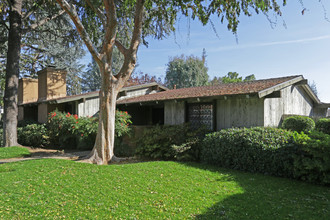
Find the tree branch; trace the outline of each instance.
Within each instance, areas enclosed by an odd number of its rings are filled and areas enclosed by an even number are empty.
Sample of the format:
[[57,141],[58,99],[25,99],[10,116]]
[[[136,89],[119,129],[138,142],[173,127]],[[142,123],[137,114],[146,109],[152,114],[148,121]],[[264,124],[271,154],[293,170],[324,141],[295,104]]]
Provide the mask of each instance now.
[[128,79],[133,71],[136,64],[136,60],[137,52],[140,42],[142,31],[143,18],[144,10],[144,0],[137,0],[134,21],[134,27],[132,37],[130,44],[127,54],[130,55],[125,57],[123,65],[116,77],[120,80],[120,84],[124,84]]
[[87,32],[84,27],[78,15],[74,6],[73,5],[69,5],[67,1],[65,0],[56,0],[61,7],[63,9],[67,12],[70,17],[75,25],[78,32],[80,36],[84,42],[94,59],[97,63],[101,64],[102,62],[101,58],[100,60],[100,55],[90,39]]
[[128,48],[127,50],[120,41],[116,40],[115,41],[115,45],[118,49],[120,53],[121,53],[125,56],[126,56],[128,52]]
[[92,10],[97,14],[101,21],[104,27],[106,26],[106,17],[102,11],[101,12],[100,8],[95,8],[93,4],[92,4],[90,0],[86,0],[87,3]]
[[50,17],[47,17],[38,22],[37,20],[36,23],[30,25],[30,30],[33,30],[37,28],[38,27],[43,25],[49,21],[50,21],[60,16],[65,13],[65,10],[61,10],[60,12],[59,10],[59,13],[54,15]]
[[[116,32],[117,22],[116,7],[114,1],[115,0],[104,0],[105,10],[106,10],[107,20],[105,28],[106,31],[102,47],[101,52],[102,53],[111,54],[112,49],[115,42]],[[111,62],[111,57],[108,56],[108,62],[112,63]]]

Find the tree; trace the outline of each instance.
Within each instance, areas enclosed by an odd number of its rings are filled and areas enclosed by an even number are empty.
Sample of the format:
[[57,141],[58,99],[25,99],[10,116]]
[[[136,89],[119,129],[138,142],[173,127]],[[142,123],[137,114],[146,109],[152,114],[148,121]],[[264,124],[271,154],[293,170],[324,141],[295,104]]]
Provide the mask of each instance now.
[[[251,15],[251,8],[257,12],[261,11],[266,13],[272,10],[280,15],[280,8],[276,0],[272,1],[267,1],[263,0],[257,1],[244,0],[224,1],[217,0],[211,1],[194,1],[190,0],[182,1],[173,1],[161,0],[157,1],[147,0],[118,1],[112,0],[95,1],[89,0],[83,1],[56,0],[61,7],[68,13],[86,46],[98,65],[102,79],[100,95],[100,110],[98,131],[94,147],[90,155],[90,159],[93,163],[102,164],[106,164],[110,161],[116,159],[113,152],[114,140],[114,126],[116,102],[116,98],[119,91],[126,83],[133,71],[136,64],[137,52],[140,42],[146,43],[146,36],[152,36],[160,39],[174,30],[174,25],[178,12],[193,19],[199,19],[204,25],[208,22],[211,15],[216,14],[222,21],[228,21],[227,28],[235,33],[236,32],[240,14]],[[112,71],[112,63],[113,53],[115,46],[124,57],[124,61],[120,70],[116,74]],[[102,41],[102,46],[98,48],[95,46],[98,41]],[[130,39],[127,44],[123,43],[122,39]]]
[[198,58],[191,55],[186,57],[183,54],[179,57],[175,57],[170,59],[169,63],[167,65],[165,80],[166,84],[169,88],[174,88],[175,85],[177,89],[178,88],[183,88],[199,86],[203,86],[208,84],[208,75],[207,73],[208,69],[205,65],[205,59],[206,55],[203,55],[203,59]]
[[[73,60],[83,54],[82,43],[79,44],[78,36],[72,27],[64,10],[60,10],[53,1],[40,0],[36,1],[28,0],[25,1],[17,0],[0,1],[0,31],[1,35],[0,40],[0,52],[7,51],[7,56],[0,55],[0,70],[5,70],[6,74],[5,77],[4,110],[4,130],[3,134],[4,142],[4,146],[10,146],[17,145],[17,116],[18,112],[17,99],[18,79],[20,75],[29,75],[36,78],[36,72],[40,69],[50,64],[55,64],[60,68],[69,67],[69,76],[75,64]],[[1,81],[0,86],[3,86]]]
[[255,75],[253,74],[246,76],[243,81],[243,78],[239,76],[239,73],[235,72],[228,72],[226,76],[222,77],[215,77],[210,81],[210,85],[216,85],[226,83],[230,83],[245,82],[252,81],[256,80]]
[[9,14],[9,23],[8,46],[7,57],[6,74],[4,99],[4,115],[3,119],[4,123],[3,131],[4,145],[5,147],[9,146],[13,146],[17,145],[17,115],[18,111],[17,100],[17,93],[19,73],[19,68],[20,48],[22,28],[22,0],[12,0],[8,1],[10,5]]
[[[101,80],[101,75],[98,67],[96,61],[95,63],[94,58],[91,63],[88,66],[87,71],[83,72],[82,76],[81,77],[82,85],[82,89],[84,92],[88,92],[100,90]],[[155,77],[157,76],[152,76],[148,74],[142,72],[138,72],[132,74],[126,83],[125,86],[131,86],[144,84],[154,82],[156,82],[160,84],[163,84],[160,78]]]
[[316,96],[320,95],[318,93],[317,87],[315,82],[314,80],[311,84],[310,81],[308,84],[311,89]]

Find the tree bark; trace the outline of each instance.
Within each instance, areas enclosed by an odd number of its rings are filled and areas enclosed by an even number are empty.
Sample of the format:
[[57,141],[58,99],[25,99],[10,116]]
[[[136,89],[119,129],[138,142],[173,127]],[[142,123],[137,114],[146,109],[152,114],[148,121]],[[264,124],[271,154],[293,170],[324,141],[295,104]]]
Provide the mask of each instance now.
[[111,161],[115,161],[117,159],[114,155],[114,149],[115,127],[115,118],[116,104],[116,100],[120,87],[117,83],[111,76],[111,71],[106,71],[112,68],[100,68],[102,77],[102,84],[99,96],[100,103],[99,120],[98,130],[94,147],[89,156],[89,160],[93,163],[98,164],[107,164]]
[[4,105],[3,132],[3,139],[4,147],[14,146],[17,145],[17,119],[18,113],[17,96],[18,86],[19,70],[20,48],[21,42],[22,20],[21,11],[22,13],[22,0],[11,0],[10,3],[11,4],[9,16],[9,21],[10,25],[8,39],[7,63],[6,64],[6,80],[5,84]]

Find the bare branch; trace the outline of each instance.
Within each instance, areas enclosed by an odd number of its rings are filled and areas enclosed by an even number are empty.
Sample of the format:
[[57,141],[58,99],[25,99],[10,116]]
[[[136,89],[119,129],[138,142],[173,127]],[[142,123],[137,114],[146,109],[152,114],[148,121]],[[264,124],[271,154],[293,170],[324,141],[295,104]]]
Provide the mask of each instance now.
[[67,1],[65,0],[56,0],[61,7],[66,11],[72,20],[75,25],[78,32],[88,49],[93,57],[97,63],[101,64],[102,63],[102,59],[101,61],[100,56],[97,50],[90,39],[87,32],[82,23],[78,15],[74,6],[73,5],[69,5]]
[[98,8],[95,8],[93,4],[92,4],[90,0],[86,0],[87,3],[92,10],[97,14],[101,21],[104,27],[106,26],[106,17],[102,11]]

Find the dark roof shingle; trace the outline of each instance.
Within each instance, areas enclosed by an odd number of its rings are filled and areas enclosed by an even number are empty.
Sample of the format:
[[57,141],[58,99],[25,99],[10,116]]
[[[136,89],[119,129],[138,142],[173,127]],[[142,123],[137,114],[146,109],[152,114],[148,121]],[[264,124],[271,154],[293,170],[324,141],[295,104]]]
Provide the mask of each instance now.
[[174,89],[152,94],[137,97],[133,98],[129,98],[124,100],[117,101],[117,104],[125,104],[142,102],[159,101],[179,99],[194,98],[205,97],[220,96],[231,95],[250,94],[257,93],[264,90],[285,82],[294,79],[300,76],[287,76],[289,77],[274,78],[261,80],[257,80],[248,82],[222,84],[214,86],[193,87],[187,88],[178,89]]

